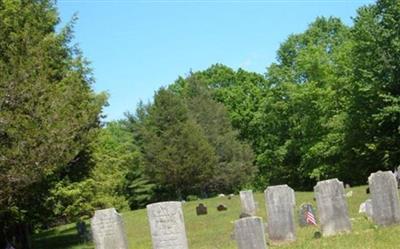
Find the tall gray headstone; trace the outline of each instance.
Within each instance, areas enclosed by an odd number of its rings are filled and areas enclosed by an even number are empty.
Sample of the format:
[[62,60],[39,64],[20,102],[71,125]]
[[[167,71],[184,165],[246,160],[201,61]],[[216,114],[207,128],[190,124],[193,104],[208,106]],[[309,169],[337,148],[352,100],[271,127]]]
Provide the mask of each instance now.
[[150,227],[153,246],[153,249],[188,249],[188,244],[186,234],[182,209],[181,202],[172,202],[161,202],[147,205],[147,210]]
[[253,216],[256,215],[256,205],[254,199],[252,190],[248,190],[244,191],[240,191],[240,197],[242,213],[248,214]]
[[318,214],[321,225],[322,231],[323,236],[329,236],[334,235],[338,233],[351,231],[351,223],[349,217],[347,203],[346,201],[343,183],[336,179],[327,180],[318,182],[314,189],[314,193],[316,198],[318,210]]
[[373,210],[372,215],[373,221],[377,224],[382,226],[386,226],[400,223],[400,209],[398,193],[397,186],[397,182],[394,174],[390,171],[380,172],[372,173],[368,179],[372,202],[372,208]]
[[116,211],[114,208],[108,208],[110,209],[97,210],[91,220],[91,226],[95,248],[98,249],[111,249],[109,248],[118,249],[126,249],[128,248],[122,220],[120,215]]
[[238,249],[265,249],[267,248],[264,229],[264,225],[261,217],[254,217],[249,217],[240,219],[235,221],[235,240],[237,241]]
[[268,187],[265,191],[265,199],[266,199],[268,231],[269,237],[272,241],[280,242],[296,240],[295,227],[295,215],[294,211],[295,203],[295,198],[294,191],[287,185],[280,185],[276,186],[272,186]]

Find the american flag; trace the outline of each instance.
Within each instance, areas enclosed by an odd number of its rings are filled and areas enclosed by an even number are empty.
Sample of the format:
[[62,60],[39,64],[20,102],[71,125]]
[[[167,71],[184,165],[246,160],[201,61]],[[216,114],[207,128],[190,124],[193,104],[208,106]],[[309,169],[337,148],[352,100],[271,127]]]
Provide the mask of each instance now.
[[316,225],[317,225],[315,217],[314,217],[311,205],[307,205],[307,209],[305,213],[305,219],[307,223],[307,224]]

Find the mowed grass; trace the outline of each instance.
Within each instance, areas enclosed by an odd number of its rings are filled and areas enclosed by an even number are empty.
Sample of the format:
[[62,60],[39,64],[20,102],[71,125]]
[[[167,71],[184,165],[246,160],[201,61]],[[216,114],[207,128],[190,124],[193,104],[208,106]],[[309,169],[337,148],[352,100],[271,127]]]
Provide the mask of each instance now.
[[[316,248],[377,249],[400,248],[400,226],[384,227],[377,227],[362,215],[358,213],[359,205],[369,197],[365,192],[366,186],[347,188],[346,192],[353,191],[353,196],[347,199],[353,229],[351,233],[317,239],[313,238],[315,232],[319,231],[319,227],[309,227],[303,228],[297,227],[297,239],[294,243],[268,246],[272,248],[280,248],[284,249],[297,248],[307,249]],[[183,206],[186,228],[190,249],[231,249],[236,248],[236,242],[230,238],[234,227],[233,223],[238,217],[240,213],[240,201],[237,195],[230,200],[226,197],[205,199],[197,201],[186,202]],[[76,234],[75,224],[55,228],[38,234],[34,236],[34,249],[86,249],[95,248],[89,243],[81,243]],[[147,249],[152,248],[146,209],[122,213],[130,249]],[[296,213],[301,204],[306,202],[311,203],[316,207],[312,192],[296,192]],[[266,221],[265,201],[263,193],[255,193],[255,197],[258,204],[258,214]],[[204,203],[208,208],[208,215],[196,216],[195,207],[200,203]],[[218,212],[215,208],[220,204],[224,204],[228,207],[228,211]]]

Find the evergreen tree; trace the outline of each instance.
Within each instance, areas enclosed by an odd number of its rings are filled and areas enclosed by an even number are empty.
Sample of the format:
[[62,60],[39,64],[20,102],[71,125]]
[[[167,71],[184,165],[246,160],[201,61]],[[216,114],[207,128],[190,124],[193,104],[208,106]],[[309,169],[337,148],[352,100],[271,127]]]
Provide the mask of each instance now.
[[37,194],[44,191],[33,186],[49,177],[54,172],[64,167],[75,158],[91,140],[95,130],[99,123],[98,118],[106,99],[104,94],[96,95],[91,88],[93,80],[86,62],[79,50],[69,45],[71,38],[71,25],[66,26],[60,33],[56,33],[55,28],[59,21],[53,1],[45,0],[31,0],[9,1],[0,1],[0,142],[0,213],[2,222],[6,223],[2,230],[8,230],[8,236],[12,236],[12,227],[17,223],[27,223],[34,214],[30,201]]
[[172,198],[182,198],[190,194],[199,194],[210,189],[210,180],[214,172],[217,159],[213,147],[209,144],[200,127],[189,115],[188,110],[183,100],[173,93],[165,89],[160,89],[155,96],[153,105],[149,107],[147,113],[143,115],[143,110],[139,110],[140,115],[136,121],[137,130],[141,139],[142,149],[145,167],[145,173],[153,182],[157,184],[159,199]]
[[255,167],[253,166],[254,156],[252,151],[249,145],[238,140],[239,135],[237,131],[232,128],[231,121],[227,110],[223,104],[213,100],[210,90],[208,90],[204,82],[200,80],[198,76],[194,75],[186,79],[187,83],[185,91],[186,102],[189,109],[190,114],[201,127],[208,141],[213,147],[216,153],[218,160],[213,178],[212,179],[213,190],[220,192],[230,192],[239,190],[242,186],[251,182],[255,172]]

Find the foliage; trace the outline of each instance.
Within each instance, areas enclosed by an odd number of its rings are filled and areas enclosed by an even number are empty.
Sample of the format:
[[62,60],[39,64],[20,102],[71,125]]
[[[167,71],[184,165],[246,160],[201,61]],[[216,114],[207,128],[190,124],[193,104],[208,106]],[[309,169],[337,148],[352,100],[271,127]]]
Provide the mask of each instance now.
[[352,32],[354,43],[352,50],[351,57],[354,64],[353,69],[351,93],[351,99],[347,124],[348,133],[346,137],[346,155],[347,163],[359,171],[361,176],[366,177],[371,171],[393,169],[399,165],[400,157],[400,69],[399,61],[400,55],[400,5],[399,1],[381,0],[375,4],[359,9]]
[[187,108],[182,99],[166,89],[160,89],[155,96],[154,104],[148,108],[146,114],[142,116],[138,115],[135,121],[141,140],[144,163],[144,170],[146,175],[156,183],[160,192],[162,188],[163,195],[180,198],[186,195],[206,191],[209,187],[209,180],[212,176],[214,171],[217,158],[213,149],[204,136],[200,126],[189,116]]
[[78,48],[69,46],[72,35],[72,24],[66,26],[61,32],[57,33],[54,29],[58,23],[58,15],[55,9],[53,1],[41,0],[28,0],[20,1],[6,0],[0,2],[0,164],[0,208],[1,212],[17,214],[9,222],[27,222],[34,213],[31,200],[45,190],[34,187],[51,176],[53,172],[58,171],[65,167],[82,151],[92,139],[98,124],[99,115],[106,100],[106,94],[95,94],[91,88],[93,81],[87,63]]
[[185,90],[185,98],[190,114],[196,122],[200,125],[207,140],[213,147],[217,157],[217,163],[212,180],[212,190],[215,192],[230,192],[239,190],[245,184],[250,182],[256,170],[253,165],[254,155],[249,145],[238,140],[238,132],[232,128],[231,121],[229,118],[228,112],[224,105],[212,99],[211,93],[206,87],[204,82],[197,76],[194,75],[186,79],[187,83]]

